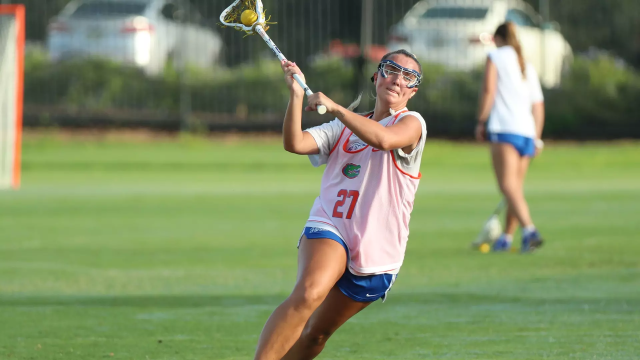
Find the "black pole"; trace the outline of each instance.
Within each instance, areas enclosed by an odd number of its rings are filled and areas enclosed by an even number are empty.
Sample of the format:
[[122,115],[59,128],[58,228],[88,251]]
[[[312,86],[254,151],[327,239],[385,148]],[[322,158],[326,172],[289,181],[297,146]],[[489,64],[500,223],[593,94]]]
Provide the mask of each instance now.
[[541,56],[540,67],[541,65],[540,73],[544,74],[546,70],[546,45],[547,27],[547,23],[550,21],[549,16],[549,0],[539,0],[539,10],[542,20],[543,24],[542,29],[540,56]]
[[372,44],[373,32],[373,20],[374,16],[373,9],[373,0],[362,0],[361,30],[360,31],[360,53],[356,61],[356,94],[363,93],[361,104],[362,108],[369,109],[369,98],[366,91],[369,86],[370,78],[370,74],[366,74],[367,56]]

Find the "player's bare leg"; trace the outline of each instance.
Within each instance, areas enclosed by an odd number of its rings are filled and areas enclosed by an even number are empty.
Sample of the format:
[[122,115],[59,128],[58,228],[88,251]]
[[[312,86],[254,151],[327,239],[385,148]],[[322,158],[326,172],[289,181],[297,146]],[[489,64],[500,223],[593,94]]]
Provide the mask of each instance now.
[[[513,209],[509,206],[507,210],[505,225],[505,233],[512,236],[515,232],[518,224],[518,220]],[[527,172],[529,167],[530,161],[530,157],[523,157],[520,159],[517,176],[518,185],[523,188]]]
[[529,209],[524,195],[523,186],[523,180],[521,180],[521,158],[517,151],[512,145],[504,143],[493,143],[491,147],[492,158],[496,177],[501,191],[507,200],[509,208],[511,209],[522,227],[526,227],[532,224]]
[[255,357],[256,360],[280,360],[289,350],[300,336],[303,328],[313,313],[324,300],[346,269],[347,259],[345,249],[336,241],[329,239],[308,239],[303,236],[299,249],[298,274],[297,282],[290,296],[274,311],[265,325],[260,337]]
[[[508,202],[509,207],[520,224],[523,230],[521,251],[528,252],[540,247],[543,243],[543,240],[533,224],[530,214],[528,205],[524,196],[524,181],[530,162],[530,157],[521,157],[515,148],[509,144],[499,143],[493,143],[491,149],[495,173],[501,190]],[[493,250],[506,250],[510,248],[510,241],[506,243],[500,239],[494,243]]]
[[300,337],[282,360],[301,360],[314,359],[324,348],[327,341],[332,334],[349,319],[372,303],[373,302],[359,302],[352,299],[343,294],[337,286],[334,287],[326,298],[313,314],[305,326]]
[[518,220],[514,212],[510,206],[508,206],[507,209],[505,221],[505,229],[504,233],[508,235],[513,236],[515,232],[517,229],[518,224]]

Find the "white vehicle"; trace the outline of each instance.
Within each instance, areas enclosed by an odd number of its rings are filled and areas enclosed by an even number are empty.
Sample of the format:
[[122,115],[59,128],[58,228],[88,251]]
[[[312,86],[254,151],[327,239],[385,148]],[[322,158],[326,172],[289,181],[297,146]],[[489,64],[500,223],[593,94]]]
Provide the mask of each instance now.
[[500,24],[506,21],[511,21],[517,25],[519,38],[523,48],[524,57],[537,69],[542,84],[547,87],[557,87],[560,83],[562,74],[573,58],[572,49],[558,30],[557,24],[549,23],[542,23],[541,18],[530,5],[520,0],[424,0],[417,3],[391,31],[387,46],[391,51],[403,48],[414,53],[421,61],[443,64],[455,69],[468,70],[482,65],[486,60],[487,53],[494,48],[493,33]]
[[206,24],[197,10],[186,0],[74,0],[67,5],[58,16],[51,20],[48,29],[48,48],[51,58],[55,61],[77,56],[100,56],[139,67],[150,75],[160,74],[168,61],[173,61],[175,65],[187,64],[205,68],[214,66],[220,58],[223,45],[221,37]]

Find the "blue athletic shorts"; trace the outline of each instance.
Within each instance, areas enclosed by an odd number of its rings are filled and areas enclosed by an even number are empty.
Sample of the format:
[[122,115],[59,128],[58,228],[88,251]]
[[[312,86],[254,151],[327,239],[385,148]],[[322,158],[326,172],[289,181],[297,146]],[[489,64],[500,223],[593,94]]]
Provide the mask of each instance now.
[[507,143],[512,145],[517,150],[521,157],[527,156],[528,157],[534,157],[536,149],[535,148],[535,142],[533,138],[531,138],[519,135],[504,133],[489,133],[489,140],[493,143]]
[[[354,300],[360,302],[372,302],[379,299],[385,300],[387,293],[398,275],[392,274],[382,274],[362,276],[353,275],[347,268],[343,275],[337,282],[338,287],[345,295]],[[349,251],[347,246],[343,240],[335,233],[321,228],[309,227],[305,227],[302,235],[304,235],[309,239],[327,238],[335,241],[342,245],[347,254],[347,258],[349,258]]]

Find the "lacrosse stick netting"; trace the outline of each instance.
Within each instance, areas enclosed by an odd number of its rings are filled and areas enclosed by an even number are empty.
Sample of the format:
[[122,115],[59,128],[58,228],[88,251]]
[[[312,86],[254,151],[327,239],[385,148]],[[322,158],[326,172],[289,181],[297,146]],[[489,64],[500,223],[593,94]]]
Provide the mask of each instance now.
[[[265,19],[265,15],[262,2],[261,0],[236,0],[234,3],[223,11],[220,16],[220,20],[223,26],[231,27],[237,30],[246,32],[249,36],[256,33],[261,37],[274,53],[281,62],[287,60],[280,50],[266,33],[268,26],[268,19]],[[301,79],[296,73],[292,76],[302,88],[307,96],[314,95],[310,89]],[[241,22],[243,16],[243,12],[252,11],[247,18],[254,21],[251,25],[245,21]],[[326,113],[326,107],[323,105],[319,105],[316,110],[320,114]]]
[[502,225],[498,218],[499,214],[506,208],[507,204],[506,199],[502,198],[500,202],[495,209],[489,218],[484,224],[482,229],[476,238],[471,245],[473,249],[474,248],[479,248],[483,244],[488,243],[492,243],[499,237],[503,230]]

